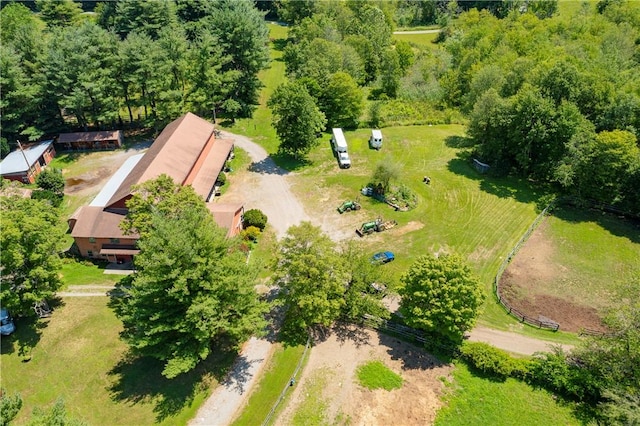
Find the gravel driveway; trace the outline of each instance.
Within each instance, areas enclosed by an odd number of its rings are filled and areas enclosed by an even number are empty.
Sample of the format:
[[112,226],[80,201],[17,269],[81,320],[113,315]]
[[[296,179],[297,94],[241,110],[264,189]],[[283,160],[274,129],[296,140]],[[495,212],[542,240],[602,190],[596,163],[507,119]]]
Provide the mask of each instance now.
[[236,146],[247,152],[252,161],[249,172],[242,177],[242,182],[232,182],[229,189],[221,198],[221,202],[244,202],[245,210],[254,209],[259,209],[267,215],[269,225],[273,227],[278,238],[282,238],[290,226],[296,225],[303,221],[311,220],[305,211],[302,205],[291,191],[288,176],[290,172],[278,167],[263,148],[246,137],[228,132],[222,132],[222,137],[233,139]]

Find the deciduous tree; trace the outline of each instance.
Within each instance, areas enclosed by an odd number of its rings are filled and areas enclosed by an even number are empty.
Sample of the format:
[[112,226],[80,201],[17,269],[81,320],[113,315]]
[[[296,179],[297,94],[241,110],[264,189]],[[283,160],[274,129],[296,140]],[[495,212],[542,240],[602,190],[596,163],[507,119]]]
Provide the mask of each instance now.
[[319,107],[326,117],[327,121],[327,127],[352,128],[356,128],[364,106],[363,95],[361,90],[351,76],[344,72],[337,72],[329,77],[329,81],[323,89],[322,94],[319,100]]
[[42,189],[51,191],[57,194],[62,194],[64,190],[65,180],[62,174],[61,170],[57,169],[47,168],[38,175],[36,179],[36,183],[38,187]]
[[449,341],[458,343],[462,341],[464,333],[472,328],[478,315],[485,296],[478,280],[458,254],[445,254],[438,257],[427,255],[419,257],[401,278],[402,286],[398,293],[402,296],[400,310],[408,325],[440,336]]
[[310,332],[318,326],[328,327],[338,318],[345,304],[345,285],[349,278],[335,249],[335,244],[316,227],[309,222],[304,222],[297,226],[292,226],[279,244],[276,260],[274,283],[281,287],[280,296],[286,310],[285,317],[285,326],[292,335],[300,336]]
[[273,119],[272,124],[281,141],[279,151],[298,157],[302,157],[308,153],[313,146],[317,144],[317,134],[325,128],[326,122],[325,116],[319,109],[314,99],[302,84],[294,82],[283,84],[277,88],[268,102],[268,106],[272,109]]
[[149,356],[165,361],[163,375],[170,378],[191,370],[217,348],[235,348],[252,334],[261,332],[265,324],[264,316],[266,305],[259,300],[254,288],[257,271],[246,263],[245,256],[215,223],[203,200],[189,186],[176,188],[166,184],[166,177],[163,182],[145,185],[152,188],[147,198],[138,200],[146,209],[145,215],[134,208],[136,228],[143,230],[139,242],[140,254],[135,257],[136,274],[118,285],[125,297],[113,299],[113,307],[125,326],[121,336],[137,354]]
[[0,202],[0,211],[2,218],[0,222],[0,256],[2,268],[2,286],[0,290],[0,304],[18,315],[36,315],[32,308],[34,303],[51,298],[62,285],[59,274],[61,264],[57,249],[64,235],[59,222],[58,213],[45,203],[40,201],[18,197],[1,197]]

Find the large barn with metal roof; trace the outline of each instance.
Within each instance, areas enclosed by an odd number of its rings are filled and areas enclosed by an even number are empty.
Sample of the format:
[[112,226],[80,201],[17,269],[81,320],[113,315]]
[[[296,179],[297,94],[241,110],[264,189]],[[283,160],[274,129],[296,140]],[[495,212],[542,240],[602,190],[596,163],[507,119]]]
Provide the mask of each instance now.
[[181,185],[191,185],[198,194],[205,200],[217,223],[228,230],[228,237],[240,233],[243,208],[241,204],[228,205],[210,202],[215,195],[215,184],[227,161],[233,153],[233,141],[228,139],[216,139],[213,124],[191,113],[187,113],[166,126],[162,132],[146,152],[129,158],[111,178],[89,205],[80,207],[68,221],[72,236],[80,253],[83,257],[102,259],[114,262],[128,262],[139,252],[136,246],[138,235],[124,235],[119,226],[127,212],[126,203],[132,196],[132,187],[165,174]]

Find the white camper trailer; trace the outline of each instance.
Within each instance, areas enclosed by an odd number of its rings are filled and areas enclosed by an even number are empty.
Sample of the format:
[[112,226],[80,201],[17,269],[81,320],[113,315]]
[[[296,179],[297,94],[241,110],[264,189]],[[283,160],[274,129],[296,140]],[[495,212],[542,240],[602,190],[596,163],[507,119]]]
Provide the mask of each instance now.
[[371,136],[369,140],[369,144],[372,149],[380,150],[382,146],[383,139],[381,131],[382,130],[374,129],[371,132]]
[[348,149],[346,140],[341,128],[333,128],[332,133],[331,144],[337,156],[339,164],[341,168],[350,168],[351,162],[348,153]]

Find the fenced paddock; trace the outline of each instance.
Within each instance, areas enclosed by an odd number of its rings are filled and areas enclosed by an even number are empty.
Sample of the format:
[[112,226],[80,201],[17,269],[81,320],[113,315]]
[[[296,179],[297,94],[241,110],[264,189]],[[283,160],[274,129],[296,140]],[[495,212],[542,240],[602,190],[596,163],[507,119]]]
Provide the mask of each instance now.
[[550,210],[555,206],[558,201],[557,199],[550,203],[536,218],[506,257],[500,266],[494,280],[494,291],[499,302],[505,309],[508,313],[516,318],[520,321],[536,327],[556,331],[560,328],[560,324],[552,320],[530,317],[516,309],[505,299],[502,296],[500,288],[500,280],[504,272],[513,258],[535,230],[545,218]]
[[[535,327],[556,331],[561,328],[585,335],[602,335],[606,333],[600,324],[596,309],[610,305],[614,301],[600,298],[601,290],[615,293],[615,282],[604,288],[602,280],[611,278],[596,264],[582,263],[586,256],[600,256],[602,264],[610,268],[629,263],[629,256],[633,257],[633,238],[621,244],[620,248],[612,258],[608,243],[618,244],[615,235],[612,239],[606,236],[612,232],[616,235],[626,235],[631,231],[623,225],[617,225],[615,218],[637,220],[637,216],[613,207],[571,197],[557,197],[535,219],[505,258],[495,276],[493,284],[494,292],[501,306],[519,321]],[[530,237],[550,214],[551,209],[567,206],[578,209],[557,210],[543,233],[529,241]],[[590,223],[595,221],[611,231],[601,233],[605,237],[596,237]],[[510,298],[513,291],[524,290],[531,295],[518,302]],[[526,243],[524,257],[518,259],[513,270],[502,276]],[[553,252],[554,243],[543,242],[549,239],[560,239],[563,249],[558,252]],[[542,273],[552,273],[542,281],[536,281],[536,268],[543,268]],[[533,317],[530,312],[552,312],[551,319],[543,316]],[[573,234],[583,236],[574,242]],[[534,273],[527,272],[530,267],[534,268]],[[574,226],[564,232],[565,226]],[[545,253],[554,257],[545,259]],[[565,282],[575,287],[565,287]],[[597,211],[594,217],[589,211]],[[573,225],[563,225],[567,221]],[[575,289],[576,282],[581,284]],[[530,263],[529,256],[534,260]]]

